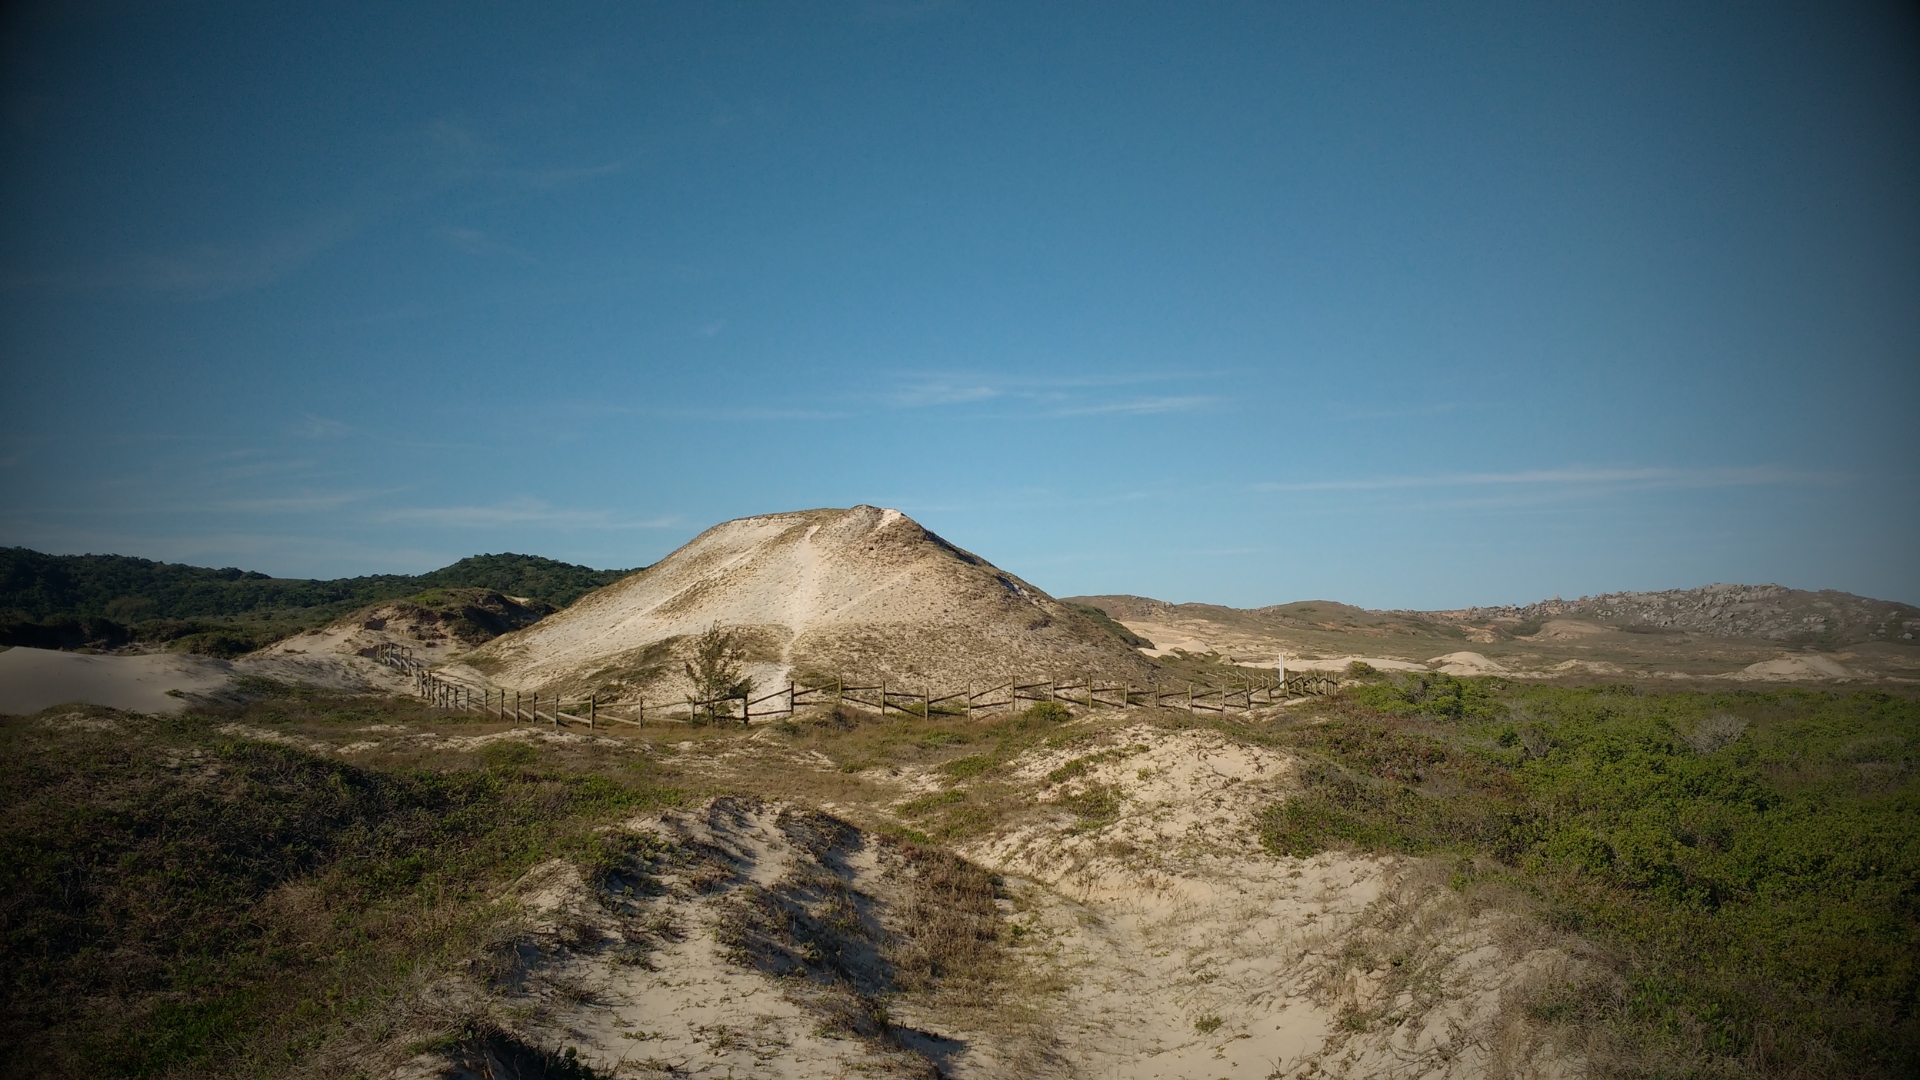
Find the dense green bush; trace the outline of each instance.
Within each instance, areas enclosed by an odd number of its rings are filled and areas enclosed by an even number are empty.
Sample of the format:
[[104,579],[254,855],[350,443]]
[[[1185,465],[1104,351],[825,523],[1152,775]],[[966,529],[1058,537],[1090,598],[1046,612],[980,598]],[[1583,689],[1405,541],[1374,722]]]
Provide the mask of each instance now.
[[1296,725],[1282,737],[1309,757],[1302,794],[1267,812],[1263,838],[1277,852],[1302,856],[1328,847],[1456,855],[1521,883],[1542,900],[1557,921],[1617,948],[1633,991],[1629,1013],[1640,1039],[1651,1031],[1670,1041],[1684,1072],[1756,1069],[1829,1075],[1909,1074],[1920,1067],[1920,891],[1920,702],[1884,693],[1827,694],[1810,692],[1644,693],[1622,686],[1568,689],[1421,675],[1355,688],[1317,723]]

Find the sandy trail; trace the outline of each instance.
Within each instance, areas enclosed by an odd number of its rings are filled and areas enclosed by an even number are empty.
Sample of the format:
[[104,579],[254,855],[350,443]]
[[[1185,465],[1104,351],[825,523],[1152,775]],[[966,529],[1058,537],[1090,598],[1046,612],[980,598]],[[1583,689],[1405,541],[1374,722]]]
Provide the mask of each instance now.
[[[965,845],[962,852],[983,864],[1037,882],[1025,894],[1030,956],[1057,971],[1059,1052],[1078,1076],[1165,1080],[1309,1075],[1467,1077],[1517,1063],[1519,1075],[1551,1075],[1503,1007],[1503,992],[1539,968],[1560,962],[1556,954],[1517,956],[1496,945],[1500,928],[1493,916],[1471,914],[1416,861],[1329,853],[1304,860],[1268,856],[1252,833],[1259,810],[1288,792],[1292,759],[1206,730],[1167,731],[1143,725],[1107,732],[1099,745],[1039,753],[1020,763],[1016,774],[1041,786],[1038,801],[1062,803],[1078,792],[1099,788],[1120,792],[1121,808],[1098,828],[1064,815]],[[1064,767],[1076,777],[1048,787]]]
[[[1308,859],[1276,858],[1260,848],[1255,828],[1260,810],[1292,790],[1293,759],[1214,731],[1131,724],[1067,746],[1031,750],[998,771],[1037,812],[959,845],[960,854],[1003,875],[1005,935],[1018,973],[989,1000],[955,1010],[899,997],[887,1007],[946,1075],[1214,1080],[1218,1078],[1558,1076],[1572,1070],[1510,1004],[1535,979],[1566,971],[1567,957],[1510,926],[1510,917],[1471,909],[1424,861],[1327,853]],[[784,837],[775,805],[722,815],[670,814],[644,826],[723,859],[729,884],[705,893],[675,885],[648,910],[677,921],[686,935],[654,953],[655,971],[582,954],[553,969],[561,984],[594,987],[595,1010],[553,1010],[544,1029],[616,1076],[684,1074],[819,1077],[909,1069],[895,1046],[819,1035],[820,1003],[800,984],[751,971],[719,946],[740,888],[775,889],[830,869],[881,912],[895,892],[873,842],[825,861]],[[682,766],[728,776],[777,752],[764,735],[721,754],[678,756]],[[965,783],[907,768],[892,780],[902,802]],[[1094,789],[1115,793],[1117,809],[1093,822],[1072,811]],[[782,768],[831,770],[833,762],[798,753],[782,755]]]

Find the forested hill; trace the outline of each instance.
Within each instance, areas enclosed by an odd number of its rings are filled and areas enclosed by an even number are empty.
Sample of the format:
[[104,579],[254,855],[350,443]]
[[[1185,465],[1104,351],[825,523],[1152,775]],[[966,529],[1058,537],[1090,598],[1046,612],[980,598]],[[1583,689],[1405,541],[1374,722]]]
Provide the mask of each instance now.
[[327,580],[280,578],[234,568],[213,569],[114,555],[56,556],[21,548],[0,548],[0,625],[79,622],[90,627],[86,638],[115,637],[105,621],[131,629],[154,621],[222,621],[269,622],[288,626],[317,624],[364,605],[437,588],[484,588],[564,606],[588,591],[619,579],[634,571],[595,569],[536,556],[506,553],[473,556],[422,575],[377,575]]

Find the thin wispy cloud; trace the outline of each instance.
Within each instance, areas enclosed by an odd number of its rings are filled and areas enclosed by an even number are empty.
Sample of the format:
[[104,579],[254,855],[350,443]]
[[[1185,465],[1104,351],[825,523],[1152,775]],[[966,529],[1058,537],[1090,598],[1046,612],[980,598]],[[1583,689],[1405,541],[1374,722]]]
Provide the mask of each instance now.
[[1192,411],[1216,404],[1220,399],[1209,396],[1168,396],[1164,397],[1145,397],[1079,406],[1073,406],[1052,410],[1051,415],[1064,417],[1077,416],[1123,414],[1136,415]]
[[537,499],[516,499],[490,505],[404,508],[384,511],[376,515],[376,520],[387,523],[467,528],[482,528],[529,524],[539,524],[573,528],[608,529],[651,529],[676,527],[682,522],[676,517],[665,517],[647,520],[620,519],[605,511],[559,509]]
[[890,404],[905,408],[962,404],[986,400],[1003,396],[1008,392],[989,385],[973,383],[952,383],[941,381],[932,381],[909,386],[893,392],[888,399]]
[[1007,407],[1055,417],[1161,413],[1190,411],[1218,403],[1221,399],[1213,395],[1175,394],[1115,396],[1115,392],[1127,388],[1174,382],[1190,383],[1219,377],[1217,372],[1126,372],[1085,375],[1041,376],[984,372],[914,372],[895,376],[896,387],[883,395],[888,404],[901,408],[949,407],[996,401]]
[[550,190],[617,174],[625,168],[625,162],[615,161],[596,166],[572,168],[552,168],[519,174],[527,186],[542,190]]
[[266,514],[329,512],[369,498],[373,492],[348,492],[317,493],[258,498],[225,500],[214,504],[213,509],[228,512]]
[[530,264],[538,263],[538,259],[528,252],[493,238],[482,231],[469,228],[447,226],[440,230],[441,239],[449,247],[461,253],[479,257],[503,257]]
[[1338,479],[1288,482],[1262,482],[1253,485],[1254,490],[1300,492],[1323,491],[1356,491],[1504,486],[1604,487],[1609,486],[1653,487],[1719,487],[1782,484],[1838,483],[1848,478],[1843,474],[1761,467],[1681,468],[1577,468]]
[[[1464,403],[1448,401],[1409,405],[1397,407],[1356,408],[1337,413],[1337,418],[1344,421],[1394,419],[1406,419],[1445,415],[1467,407]],[[1484,408],[1489,403],[1478,403],[1475,407]]]
[[624,406],[582,402],[569,410],[574,415],[589,414],[619,416],[637,416],[660,420],[709,422],[714,421],[762,422],[796,420],[801,421],[821,421],[849,419],[857,414],[846,410],[821,408],[744,406],[736,408]]
[[351,434],[353,429],[350,425],[337,419],[309,414],[303,414],[300,420],[295,426],[296,433],[307,438],[338,438]]
[[199,299],[211,299],[264,287],[300,270],[323,252],[347,239],[357,225],[351,215],[342,214],[275,233],[249,244],[205,244],[174,253],[137,258],[125,276],[127,282],[141,289]]

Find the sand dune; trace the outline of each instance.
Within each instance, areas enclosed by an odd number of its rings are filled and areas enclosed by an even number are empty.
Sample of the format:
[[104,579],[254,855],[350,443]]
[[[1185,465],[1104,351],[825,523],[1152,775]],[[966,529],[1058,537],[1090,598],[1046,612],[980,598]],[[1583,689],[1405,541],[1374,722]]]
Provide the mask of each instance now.
[[649,696],[675,692],[686,640],[713,626],[730,629],[749,642],[753,675],[764,685],[810,670],[833,675],[953,688],[974,679],[984,684],[1016,673],[1030,676],[1096,674],[1145,680],[1149,661],[1079,614],[1023,580],[947,542],[895,510],[859,506],[742,518],[710,529],[647,570],[591,594],[567,609],[476,650],[475,664],[500,686],[595,692],[614,686],[646,686]]
[[185,698],[168,693],[205,693],[225,685],[233,669],[228,663],[201,657],[172,654],[124,655],[91,655],[20,647],[0,651],[0,714],[29,714],[57,704],[87,703],[149,713],[174,713],[186,705]]

